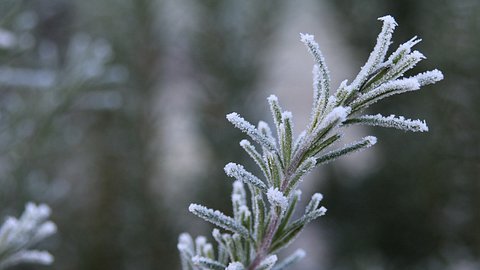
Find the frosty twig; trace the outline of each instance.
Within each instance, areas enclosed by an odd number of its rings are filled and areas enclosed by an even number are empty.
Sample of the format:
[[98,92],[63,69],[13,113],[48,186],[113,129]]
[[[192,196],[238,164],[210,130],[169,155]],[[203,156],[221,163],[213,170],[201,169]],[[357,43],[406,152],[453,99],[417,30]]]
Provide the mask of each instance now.
[[[367,61],[351,84],[344,80],[335,92],[331,92],[329,71],[319,46],[314,39],[313,35],[301,34],[301,41],[305,44],[315,61],[313,69],[313,105],[309,124],[296,140],[292,137],[293,118],[291,112],[283,111],[276,96],[270,95],[268,99],[277,135],[275,140],[267,123],[261,121],[257,128],[235,113],[228,114],[227,119],[236,127],[243,131],[262,147],[260,153],[248,140],[242,140],[240,145],[261,169],[263,175],[262,179],[245,170],[243,166],[231,162],[225,166],[226,174],[236,179],[232,196],[233,217],[193,203],[189,208],[192,213],[230,232],[222,234],[218,229],[214,229],[213,236],[218,244],[217,255],[214,255],[210,245],[205,243],[205,237],[198,237],[195,242],[188,234],[181,234],[178,245],[184,270],[222,269],[233,270],[283,270],[306,255],[303,250],[299,250],[283,260],[278,260],[276,252],[291,243],[306,225],[326,213],[326,208],[320,205],[323,196],[319,193],[313,195],[302,216],[292,221],[292,214],[295,210],[301,194],[298,185],[304,176],[310,172],[315,166],[329,162],[351,153],[369,148],[377,142],[376,136],[367,136],[355,142],[332,148],[340,140],[344,129],[355,124],[395,128],[407,131],[420,132],[429,131],[425,121],[407,119],[403,116],[361,115],[364,110],[372,104],[390,96],[416,90],[425,85],[432,84],[443,79],[442,73],[437,70],[429,71],[407,78],[401,78],[405,73],[425,58],[420,52],[411,50],[420,40],[415,37],[403,44],[386,59],[393,32],[397,24],[392,16],[385,16],[378,19],[384,23],[375,46]],[[251,203],[247,203],[247,194],[244,185],[248,187]]]

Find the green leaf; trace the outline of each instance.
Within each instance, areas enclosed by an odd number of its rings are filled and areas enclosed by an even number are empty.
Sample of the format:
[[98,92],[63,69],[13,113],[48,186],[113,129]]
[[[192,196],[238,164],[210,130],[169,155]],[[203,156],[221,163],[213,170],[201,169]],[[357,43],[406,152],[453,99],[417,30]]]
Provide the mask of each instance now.
[[301,197],[301,192],[300,190],[296,190],[296,191],[291,197],[290,201],[289,206],[281,222],[273,239],[275,240],[283,231],[289,222],[293,214],[297,204],[299,201]]
[[269,251],[272,253],[277,251],[282,248],[288,246],[298,235],[302,230],[304,226],[300,224],[300,226],[293,227],[288,229],[280,238],[273,242],[271,246]]
[[209,209],[204,206],[196,204],[191,204],[189,207],[189,211],[205,220],[232,232],[237,233],[241,235],[245,238],[250,238],[249,233],[247,229],[243,226],[234,220],[233,218],[229,217],[217,210]]
[[291,112],[285,112],[283,113],[282,114],[282,119],[283,123],[280,125],[282,130],[280,140],[281,149],[283,160],[284,167],[288,167],[290,163],[292,156],[293,133],[292,125],[293,126],[292,120],[292,116]]
[[275,95],[270,95],[267,99],[270,106],[270,110],[272,114],[274,122],[277,132],[277,137],[280,138],[281,129],[280,126],[283,122],[282,121],[282,110],[279,104],[278,99]]
[[261,170],[264,175],[266,179],[269,179],[269,171],[267,167],[267,165],[265,161],[262,157],[256,150],[254,146],[247,140],[242,140],[240,143],[241,146],[247,153],[255,162]]
[[317,158],[317,163],[318,165],[326,163],[334,160],[342,156],[350,154],[354,152],[362,150],[370,147],[376,143],[376,137],[371,136],[367,136],[360,141],[354,143],[346,146],[340,149],[335,150],[328,152],[328,153]]
[[225,265],[217,261],[213,260],[209,258],[198,256],[196,256],[192,258],[192,262],[197,266],[203,267],[214,270],[223,270],[227,267]]

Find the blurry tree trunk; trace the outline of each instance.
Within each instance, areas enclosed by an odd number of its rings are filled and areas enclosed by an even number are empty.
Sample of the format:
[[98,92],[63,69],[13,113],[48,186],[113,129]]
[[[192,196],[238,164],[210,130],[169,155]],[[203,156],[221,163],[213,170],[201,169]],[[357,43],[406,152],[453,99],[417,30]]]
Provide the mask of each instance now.
[[238,143],[245,136],[232,127],[225,119],[225,115],[233,111],[238,112],[253,121],[261,119],[258,115],[266,112],[263,103],[256,104],[251,102],[263,91],[259,91],[259,83],[264,73],[265,54],[272,44],[272,36],[279,30],[277,26],[282,18],[284,10],[284,1],[207,1],[205,5],[200,6],[198,12],[199,16],[198,27],[191,37],[190,51],[195,71],[194,77],[200,88],[202,96],[197,108],[200,113],[197,123],[202,135],[208,143],[207,148],[212,151],[212,160],[208,170],[203,178],[197,181],[204,183],[197,199],[208,205],[227,211],[229,203],[227,198],[223,196],[217,197],[211,194],[225,194],[231,187],[231,181],[227,180],[222,169],[225,164],[232,161],[239,162],[248,161],[247,156],[241,149]]
[[[152,137],[158,135],[155,131],[153,109],[156,104],[153,98],[156,94],[159,75],[158,64],[161,59],[161,41],[154,28],[158,9],[157,2],[142,0],[130,2],[132,9],[128,11],[129,17],[134,24],[125,29],[110,29],[114,33],[109,33],[112,38],[114,51],[119,57],[118,61],[129,67],[130,84],[123,89],[124,104],[120,111],[102,113],[96,120],[92,141],[98,181],[98,194],[90,224],[92,231],[92,245],[87,249],[80,269],[159,269],[160,264],[168,270],[177,259],[164,255],[172,252],[174,236],[163,231],[169,228],[166,209],[158,208],[158,203],[151,188],[152,174],[155,157],[158,153],[153,148]],[[116,20],[123,20],[124,11],[110,14]]]

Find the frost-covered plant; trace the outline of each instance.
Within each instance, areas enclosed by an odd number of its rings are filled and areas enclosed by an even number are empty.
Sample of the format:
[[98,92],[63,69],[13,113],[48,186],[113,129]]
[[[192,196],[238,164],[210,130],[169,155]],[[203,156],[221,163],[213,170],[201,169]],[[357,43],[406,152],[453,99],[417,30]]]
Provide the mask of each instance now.
[[53,222],[48,220],[51,212],[49,207],[43,204],[37,205],[32,203],[28,203],[23,213],[19,219],[12,217],[7,217],[0,229],[0,269],[4,269],[10,266],[22,263],[34,263],[47,265],[53,263],[53,257],[50,253],[45,251],[31,250],[30,248],[42,240],[56,232],[56,226]]
[[276,253],[291,243],[307,224],[326,213],[326,209],[319,205],[323,197],[320,193],[314,194],[300,218],[291,220],[300,198],[301,191],[297,189],[301,179],[315,167],[356,151],[363,150],[375,144],[377,139],[370,135],[350,144],[339,147],[333,147],[340,139],[345,128],[355,124],[396,128],[401,130],[417,132],[429,131],[425,121],[407,119],[401,116],[361,115],[364,110],[372,104],[380,100],[393,95],[417,90],[422,86],[435,83],[443,79],[442,73],[436,69],[408,77],[403,77],[404,73],[412,68],[425,57],[419,52],[411,48],[421,40],[416,37],[400,45],[387,59],[387,52],[391,42],[392,34],[397,24],[391,16],[378,18],[384,23],[375,46],[366,63],[352,82],[343,81],[335,92],[330,93],[330,77],[324,58],[313,36],[308,34],[301,34],[301,41],[305,44],[315,60],[313,71],[313,107],[309,124],[298,137],[294,140],[292,114],[287,111],[282,111],[276,96],[271,95],[268,99],[276,130],[277,138],[274,137],[268,123],[260,121],[256,128],[236,113],[227,114],[227,119],[236,127],[243,131],[261,147],[261,153],[247,140],[241,140],[240,145],[257,164],[263,175],[263,180],[247,171],[243,166],[233,163],[227,164],[224,169],[227,175],[235,179],[231,198],[233,207],[233,216],[229,216],[201,205],[191,203],[189,211],[227,231],[223,233],[218,229],[213,229],[213,237],[218,245],[216,251],[203,235],[194,239],[186,233],[180,235],[178,245],[184,270],[220,269],[237,270],[250,270],[285,269],[306,255],[303,250],[298,250],[291,255],[279,262]]

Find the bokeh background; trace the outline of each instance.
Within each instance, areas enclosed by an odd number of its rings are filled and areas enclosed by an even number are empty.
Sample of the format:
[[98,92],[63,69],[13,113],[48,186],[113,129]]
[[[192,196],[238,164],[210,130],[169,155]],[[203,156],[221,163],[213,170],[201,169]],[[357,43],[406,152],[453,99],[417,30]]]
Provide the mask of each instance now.
[[[198,202],[229,213],[230,180],[223,175],[223,165],[231,161],[251,165],[237,143],[244,137],[223,118],[226,113],[237,111],[253,122],[269,118],[265,99],[271,92],[279,96],[284,108],[293,111],[298,128],[306,122],[311,101],[311,67],[313,62],[298,38],[298,32],[314,33],[324,53],[335,85],[345,78],[352,78],[367,58],[382,24],[375,19],[390,13],[400,23],[394,36],[394,47],[418,34],[424,41],[416,47],[429,58],[414,69],[418,72],[438,68],[444,72],[445,80],[420,92],[394,97],[371,108],[371,113],[396,114],[428,120],[430,133],[415,134],[377,128],[356,129],[350,136],[377,135],[380,141],[375,148],[321,167],[304,184],[304,201],[317,191],[324,193],[328,215],[311,225],[292,246],[306,249],[308,256],[296,269],[391,269],[480,270],[480,9],[478,0],[329,1],[234,0],[52,0],[48,1],[2,0],[0,6],[0,216],[18,215],[27,201],[44,202],[51,205],[59,233],[41,245],[57,257],[52,269],[77,270],[179,269],[176,242],[177,235],[183,231],[209,235],[211,226],[187,213],[189,202]],[[40,266],[20,266],[15,269],[48,269]]]

